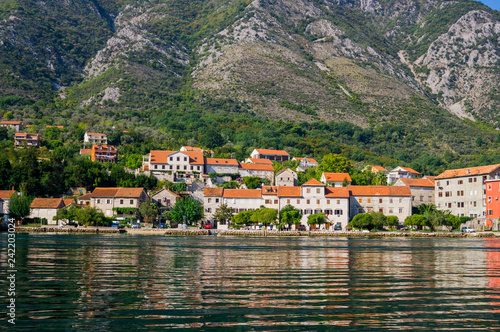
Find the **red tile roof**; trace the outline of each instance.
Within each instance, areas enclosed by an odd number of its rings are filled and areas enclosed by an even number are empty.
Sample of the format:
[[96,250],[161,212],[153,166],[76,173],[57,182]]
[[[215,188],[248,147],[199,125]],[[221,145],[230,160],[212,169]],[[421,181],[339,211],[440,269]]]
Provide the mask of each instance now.
[[278,191],[279,186],[262,186],[261,191],[262,189],[262,195],[276,195]]
[[343,182],[345,178],[348,182],[352,182],[352,180],[349,175],[348,173],[323,173],[327,182]]
[[177,194],[165,188],[161,189],[152,194],[151,196],[154,196],[162,192],[163,191],[165,191],[169,193],[175,197],[179,198],[181,197]]
[[349,191],[351,196],[412,196],[411,192],[409,188],[405,186],[348,186]]
[[85,133],[88,135],[95,135],[106,136],[106,134],[100,133]]
[[281,197],[302,197],[301,187],[291,186],[281,186],[279,187],[278,188],[278,196]]
[[415,179],[403,178],[398,179],[406,185],[406,186],[413,187],[430,187],[434,188],[434,181],[429,179]]
[[457,177],[470,176],[488,174],[492,173],[500,168],[500,164],[491,165],[474,167],[472,167],[459,169],[447,170],[437,176],[436,179],[451,178]]
[[87,193],[87,194],[80,196],[77,197],[77,201],[86,200],[84,201],[89,201],[91,199],[92,195],[92,193]]
[[304,159],[305,159],[309,162],[311,163],[315,163],[318,164],[318,163],[315,159],[306,157],[296,157],[292,158],[295,160],[302,161]]
[[211,165],[229,165],[238,166],[238,161],[235,159],[229,159],[211,158],[206,158],[206,164]]
[[261,189],[225,189],[223,195],[224,198],[261,198]]
[[64,205],[67,206],[71,204],[74,204],[75,202],[75,200],[73,199],[63,199]]
[[408,167],[401,167],[400,165],[400,168],[408,172],[415,174],[422,174]]
[[[117,151],[116,147],[115,147],[111,145],[92,145],[92,149],[96,150],[94,151],[96,152],[115,152]],[[108,150],[108,148],[110,148],[109,151]]]
[[0,190],[0,199],[10,199],[10,197],[16,192],[13,190]]
[[223,195],[224,189],[219,187],[214,187],[216,188],[204,188],[204,196],[211,197],[222,197]]
[[115,197],[119,189],[120,188],[95,188],[90,197]]
[[388,170],[381,166],[379,166],[373,165],[372,168],[373,169],[379,172],[388,172]]
[[274,155],[285,155],[289,156],[289,155],[286,151],[280,150],[262,149],[256,149],[256,150],[259,154]]
[[39,136],[39,134],[27,133],[15,133],[15,136],[26,136],[28,139],[33,138],[38,138]]
[[324,186],[322,187],[326,186],[322,183],[313,178],[314,179],[311,179],[302,185],[303,186]]
[[35,208],[39,208],[54,209],[61,208],[65,206],[64,202],[62,198],[35,198],[32,203],[31,202],[30,208],[34,209]]
[[181,153],[188,155],[190,158],[189,163],[193,165],[204,165],[205,161],[204,159],[203,152],[199,151],[182,151]]
[[19,125],[23,123],[20,121],[0,121],[0,124],[16,125]]
[[183,146],[181,147],[188,151],[203,151],[203,149],[199,147]]
[[239,168],[247,170],[257,170],[270,171],[274,172],[274,169],[272,165],[255,164],[245,163],[240,163],[240,164]]
[[144,191],[144,188],[140,187],[138,188],[117,188],[119,189],[115,196],[115,197],[124,198],[139,198]]
[[80,149],[80,155],[91,155],[91,149]]
[[248,158],[248,161],[249,159],[251,163],[256,164],[262,164],[273,165],[273,163],[272,161],[268,159],[252,158]]
[[350,197],[350,193],[348,188],[346,187],[340,187],[332,188],[328,187],[326,188],[325,189],[325,197],[332,198],[348,198]]

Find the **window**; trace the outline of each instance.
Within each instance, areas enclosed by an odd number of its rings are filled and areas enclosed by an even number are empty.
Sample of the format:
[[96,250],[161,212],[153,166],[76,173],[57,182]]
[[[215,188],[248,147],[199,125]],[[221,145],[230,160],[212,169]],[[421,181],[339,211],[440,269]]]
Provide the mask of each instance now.
[[306,201],[306,204],[310,204],[310,200],[308,198]]
[[437,186],[440,186],[440,181],[437,181]]
[[162,169],[165,169],[165,165],[162,165]]
[[278,200],[274,200],[274,204],[278,204]]
[[200,166],[197,166],[197,170],[199,171],[200,170]]
[[449,181],[446,181],[446,185],[449,185]]
[[99,199],[97,199],[97,204],[100,204],[101,202],[101,200]]
[[423,200],[423,196],[420,196],[420,202],[424,201]]
[[341,209],[336,209],[335,211],[334,209],[334,214],[337,215],[343,215],[343,210]]
[[190,166],[190,170],[193,170],[194,167],[192,166]]
[[399,198],[399,203],[402,203],[402,198]]
[[178,160],[176,161],[180,161],[180,157],[175,158]]
[[292,200],[288,199],[287,200],[287,204],[290,204],[290,201]]
[[178,171],[180,169],[179,165],[177,165],[176,168]]
[[124,204],[124,200],[120,200],[120,204],[123,205]]
[[359,201],[359,203],[362,203],[362,198],[360,198]]
[[130,200],[130,203],[131,205],[134,204],[134,200]]
[[172,161],[173,161],[173,157],[169,157],[169,160]]
[[317,203],[319,206],[320,202],[320,199],[317,199]]
[[488,198],[488,203],[491,203],[492,202],[492,198],[490,195]]
[[308,187],[306,190],[307,193],[310,193],[311,191],[310,187],[309,189]]
[[389,214],[392,214],[393,212],[393,208],[389,208]]
[[340,200],[337,200],[337,204],[340,204]]
[[185,166],[184,164],[184,170],[188,169],[187,168],[186,164]]
[[265,200],[265,204],[271,204],[271,200],[267,199]]
[[461,185],[463,184],[463,180],[458,180],[458,184]]
[[187,157],[184,157],[184,161],[187,161]]
[[403,208],[399,208],[399,213],[403,213]]
[[297,199],[297,204],[300,204],[300,199]]
[[379,201],[380,205],[381,204],[383,203],[383,199],[380,198]]
[[316,194],[317,192],[319,195],[320,191],[320,188],[317,188],[316,190]]
[[211,208],[207,208],[207,212],[210,213],[211,212]]
[[474,178],[474,182],[477,182],[477,178]]
[[369,197],[367,200],[367,203],[371,203],[371,199]]
[[470,180],[467,182],[472,183],[473,181],[473,179],[471,178],[467,179]]
[[392,198],[388,201],[391,203],[393,203],[393,199]]
[[493,213],[491,209],[489,209],[487,213],[487,215],[492,215]]
[[379,208],[379,212],[383,213],[383,208]]
[[329,205],[330,204],[330,200],[328,198],[327,200],[327,205]]
[[157,169],[158,167],[158,165],[154,165],[154,169]]
[[208,203],[211,203],[211,198],[208,198]]
[[215,203],[219,203],[219,198],[216,198],[215,201]]

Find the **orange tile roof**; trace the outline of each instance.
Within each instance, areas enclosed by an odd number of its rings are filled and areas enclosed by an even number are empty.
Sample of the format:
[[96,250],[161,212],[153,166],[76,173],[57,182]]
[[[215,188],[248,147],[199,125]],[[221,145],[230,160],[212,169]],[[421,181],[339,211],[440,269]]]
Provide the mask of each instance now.
[[[92,150],[93,148],[96,152],[115,152],[117,151],[116,147],[115,147],[111,145],[92,145]],[[109,151],[108,150],[108,148],[112,148]]]
[[0,190],[0,199],[10,199],[10,197],[16,192],[13,190]]
[[158,194],[163,191],[165,191],[178,198],[180,197],[179,195],[165,188],[163,188],[159,190],[152,194],[151,196],[154,196]]
[[411,192],[409,188],[405,186],[348,186],[349,191],[351,196],[412,196]]
[[425,176],[422,178],[427,179],[428,179],[432,181],[435,181],[436,177],[437,176]]
[[15,136],[26,136],[28,138],[38,138],[39,136],[39,134],[27,133],[15,133]]
[[92,196],[92,193],[87,193],[87,194],[80,196],[77,197],[77,201],[84,200],[90,200]]
[[325,177],[326,181],[331,182],[343,182],[345,178],[348,182],[352,182],[352,180],[349,175],[348,173],[323,173],[323,174]]
[[63,199],[64,205],[67,206],[71,204],[74,204],[75,202],[75,200],[73,199]]
[[197,165],[204,165],[205,161],[204,159],[203,152],[199,151],[184,151],[180,152],[183,153],[189,156],[190,160],[189,161],[190,164]]
[[206,164],[211,165],[229,165],[238,166],[238,161],[235,159],[230,159],[212,158],[206,158]]
[[199,147],[183,146],[181,147],[185,149],[188,151],[203,151],[203,149]]
[[150,152],[150,163],[165,164],[169,163],[168,162],[168,156],[176,152],[176,151],[153,150],[152,150]]
[[22,124],[22,122],[20,121],[0,121],[0,124],[16,125]]
[[474,167],[472,167],[459,169],[447,170],[437,176],[436,179],[450,178],[468,176],[480,175],[484,174],[488,174],[493,172],[500,168],[500,164],[491,165]]
[[430,187],[434,188],[434,181],[429,179],[415,179],[403,178],[398,179],[406,185],[406,186],[413,187]]
[[260,154],[277,155],[285,155],[289,156],[289,155],[286,151],[280,150],[262,149],[256,149],[256,151]]
[[80,155],[91,155],[91,149],[80,149]]
[[268,159],[252,158],[248,158],[248,161],[249,159],[251,163],[258,164],[264,164],[273,165],[273,163],[272,161]]
[[301,187],[293,186],[281,186],[279,187],[278,188],[278,196],[281,197],[302,197]]
[[276,177],[277,176],[284,172],[288,170],[294,173],[297,173],[291,169],[287,167],[286,167],[282,169],[276,173]]
[[318,163],[315,159],[306,157],[295,157],[291,160],[303,161],[301,160],[305,159],[309,162],[312,163],[316,163],[316,164]]
[[51,128],[55,127],[56,128],[63,129],[64,127],[65,126],[51,125],[47,125],[46,128]]
[[381,166],[378,166],[374,165],[373,164],[372,169],[374,169],[379,172],[388,172],[388,170]]
[[223,197],[228,198],[261,198],[261,189],[225,189],[223,195]]
[[325,187],[326,186],[322,183],[313,178],[311,179],[302,185],[303,186],[321,186]]
[[119,189],[120,188],[106,188],[102,187],[100,188],[95,188],[90,197],[115,197]]
[[276,195],[278,190],[278,186],[262,186],[261,191],[262,191],[262,195]]
[[410,168],[406,167],[401,167],[400,165],[400,168],[408,172],[416,174],[422,174]]
[[222,197],[223,195],[224,189],[219,187],[214,187],[216,188],[204,188],[204,196],[211,197]]
[[325,188],[325,197],[332,198],[348,198],[350,197],[350,193],[348,188],[346,187],[341,187],[331,188],[327,187],[329,188]]
[[117,188],[119,189],[115,196],[115,197],[124,198],[139,198],[144,191],[144,188],[140,187],[138,188]]
[[247,170],[257,170],[270,171],[274,172],[274,169],[272,165],[255,164],[245,163],[240,163],[240,164],[239,168]]
[[65,207],[64,202],[62,198],[35,198],[32,203],[31,202],[30,208],[35,209],[33,208],[38,208],[55,209]]
[[88,135],[97,135],[106,136],[106,134],[100,133],[85,133]]

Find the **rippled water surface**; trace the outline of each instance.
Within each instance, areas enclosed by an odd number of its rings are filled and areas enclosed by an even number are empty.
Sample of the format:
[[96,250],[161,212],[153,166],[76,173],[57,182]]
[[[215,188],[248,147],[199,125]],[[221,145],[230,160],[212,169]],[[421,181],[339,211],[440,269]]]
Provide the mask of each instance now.
[[[306,330],[435,329],[479,329],[500,327],[500,239],[396,238],[306,238],[175,237],[115,234],[107,235],[17,234],[17,318],[14,330],[120,331],[135,330],[154,331],[168,329],[201,330]],[[7,270],[7,234],[0,234],[1,268]],[[6,279],[2,278],[1,303],[6,303]],[[7,326],[6,315],[1,309],[0,325]]]

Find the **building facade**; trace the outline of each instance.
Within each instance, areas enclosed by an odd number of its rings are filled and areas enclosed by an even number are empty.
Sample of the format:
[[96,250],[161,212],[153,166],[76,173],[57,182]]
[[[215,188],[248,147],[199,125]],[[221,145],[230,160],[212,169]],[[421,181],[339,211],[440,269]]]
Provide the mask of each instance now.
[[446,170],[435,178],[435,203],[438,210],[449,210],[453,214],[458,216],[479,217],[486,217],[486,181],[500,179],[500,164],[467,168],[460,169]]
[[47,219],[47,225],[57,225],[58,221],[52,219],[57,215],[57,211],[65,207],[65,201],[61,198],[35,198],[30,206],[30,213],[29,217],[32,218]]
[[159,191],[155,193],[151,196],[152,200],[153,204],[154,203],[161,208],[165,208],[169,209],[175,205],[180,196],[173,192],[167,189],[164,188]]
[[14,146],[17,147],[39,147],[40,141],[40,135],[38,134],[24,133],[16,133],[14,137]]
[[272,165],[255,164],[245,163],[240,163],[239,170],[241,177],[249,176],[250,177],[256,177],[265,178],[269,180],[272,185],[274,178],[274,169]]
[[387,174],[387,184],[391,184],[397,181],[398,179],[403,178],[416,178],[421,177],[421,173],[418,172],[412,169],[411,168],[398,166]]
[[393,186],[405,186],[409,188],[412,194],[412,206],[417,207],[422,204],[435,204],[435,181],[427,178],[417,179],[412,179],[400,178],[395,182]]
[[[116,163],[118,158],[117,150],[114,146],[110,145],[92,145],[92,147],[90,153],[91,160],[95,162],[105,162]],[[82,153],[82,150],[79,152]]]
[[309,168],[313,168],[318,166],[318,162],[315,159],[311,158],[307,158],[295,157],[291,159],[294,161],[299,161],[299,164],[297,168],[297,171],[302,172],[306,171]]
[[0,217],[4,214],[8,214],[9,212],[9,206],[10,200],[12,196],[16,192],[13,190],[0,190]]
[[222,174],[237,174],[239,171],[239,164],[236,159],[230,159],[210,158],[206,158],[205,165],[205,169],[207,174],[213,173]]
[[274,184],[277,186],[295,186],[297,185],[298,177],[297,173],[291,169],[287,167],[277,172],[275,176],[275,180]]
[[13,129],[17,132],[21,131],[23,129],[23,125],[21,121],[9,121],[5,120],[7,121],[0,121],[0,127],[5,127]]
[[335,187],[343,187],[344,183],[348,186],[351,185],[352,181],[349,174],[347,173],[328,173],[324,172],[321,177],[320,181],[328,186]]
[[90,133],[86,132],[84,135],[84,145],[88,145],[88,146],[96,144],[97,145],[107,145],[107,135],[102,133]]
[[95,188],[90,197],[90,207],[94,207],[100,209],[107,217],[127,215],[135,215],[135,213],[128,213],[123,211],[130,209],[138,209],[141,203],[147,201],[148,196],[147,195],[143,188]]

